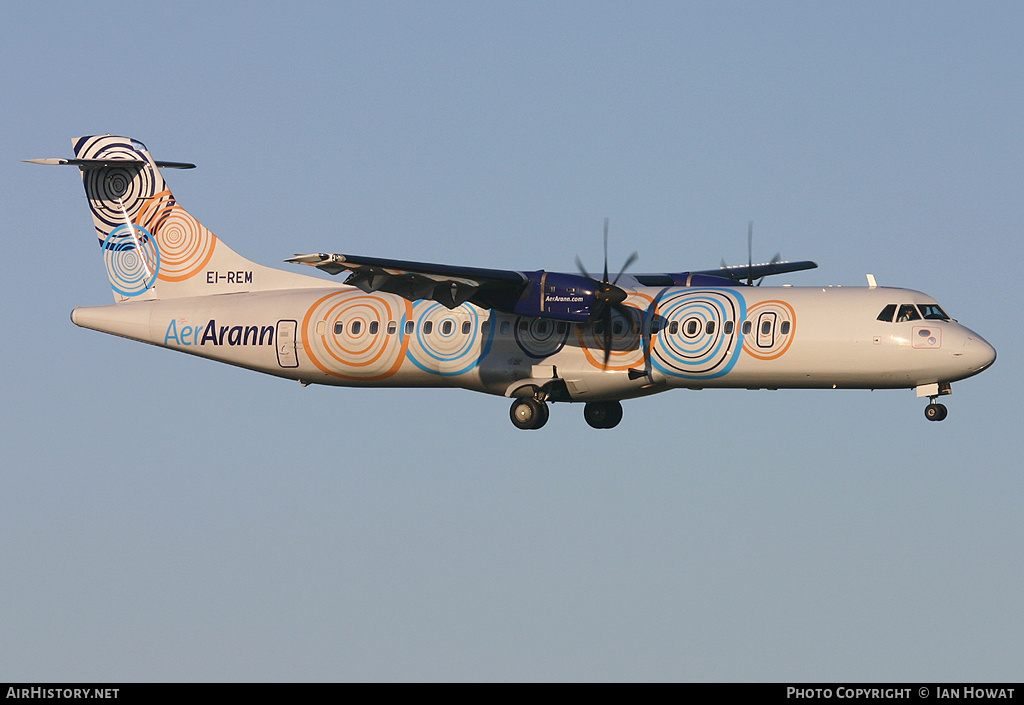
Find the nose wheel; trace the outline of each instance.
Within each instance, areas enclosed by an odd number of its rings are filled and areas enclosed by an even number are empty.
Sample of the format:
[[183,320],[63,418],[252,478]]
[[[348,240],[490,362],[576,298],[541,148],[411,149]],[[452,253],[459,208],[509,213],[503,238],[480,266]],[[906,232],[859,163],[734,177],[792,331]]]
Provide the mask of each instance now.
[[924,412],[926,417],[929,421],[941,421],[945,419],[948,413],[945,405],[933,401],[927,405]]

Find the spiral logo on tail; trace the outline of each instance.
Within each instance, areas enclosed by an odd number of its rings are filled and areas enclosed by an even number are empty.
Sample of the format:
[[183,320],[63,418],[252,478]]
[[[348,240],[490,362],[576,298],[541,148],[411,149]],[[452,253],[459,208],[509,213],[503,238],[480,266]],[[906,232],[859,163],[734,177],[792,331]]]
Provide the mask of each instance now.
[[130,232],[127,224],[118,227],[111,231],[102,244],[104,261],[112,288],[118,293],[130,297],[137,296],[150,288],[160,269],[160,252],[154,245],[152,235],[141,226],[134,226],[134,235]]
[[[98,222],[101,232],[106,232],[124,223],[124,214],[121,209],[121,203],[132,218],[142,201],[151,197],[158,185],[154,179],[154,170],[144,165],[127,164],[123,166],[108,166],[101,169],[83,169],[83,179],[90,206]],[[119,158],[138,160],[141,155],[127,145],[115,144],[98,150],[95,154],[89,153],[82,155],[88,158],[106,158],[115,160]]]
[[164,281],[182,281],[191,278],[208,264],[214,253],[217,238],[184,209],[178,205],[170,191],[163,191],[147,201],[142,208],[139,219],[154,235],[161,254],[163,266],[159,278]]
[[412,304],[404,301],[396,302],[393,298],[353,291],[332,293],[320,299],[308,311],[302,323],[303,345],[312,362],[322,371],[332,376],[352,380],[376,380],[385,379],[395,374],[405,359],[410,337],[404,334],[404,324],[412,316]]
[[[661,329],[652,351],[652,365],[668,376],[692,378],[714,378],[726,374],[735,363],[739,350],[736,341],[740,321],[745,317],[745,306],[742,298],[734,292],[699,290],[670,295],[659,303],[659,312],[662,318]],[[732,323],[727,334],[726,322]]]

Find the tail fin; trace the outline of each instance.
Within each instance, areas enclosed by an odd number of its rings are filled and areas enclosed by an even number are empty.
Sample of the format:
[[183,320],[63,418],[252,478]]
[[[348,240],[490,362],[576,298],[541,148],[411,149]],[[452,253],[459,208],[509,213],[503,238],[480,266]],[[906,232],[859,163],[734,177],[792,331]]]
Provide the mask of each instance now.
[[81,137],[72,141],[75,155],[73,160],[30,160],[36,163],[75,165],[80,169],[108,276],[116,302],[184,297],[238,292],[326,286],[323,280],[256,264],[236,253],[179,205],[163,179],[159,168],[193,168],[191,164],[154,161],[143,143],[126,137],[106,135]]

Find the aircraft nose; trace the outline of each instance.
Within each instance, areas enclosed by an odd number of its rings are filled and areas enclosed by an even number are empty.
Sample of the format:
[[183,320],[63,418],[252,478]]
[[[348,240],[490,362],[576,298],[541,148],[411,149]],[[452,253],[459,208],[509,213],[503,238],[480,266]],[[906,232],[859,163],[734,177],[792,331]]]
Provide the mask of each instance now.
[[981,337],[972,333],[967,336],[964,346],[964,354],[965,360],[970,366],[972,373],[980,372],[992,365],[996,358],[996,351],[993,346]]

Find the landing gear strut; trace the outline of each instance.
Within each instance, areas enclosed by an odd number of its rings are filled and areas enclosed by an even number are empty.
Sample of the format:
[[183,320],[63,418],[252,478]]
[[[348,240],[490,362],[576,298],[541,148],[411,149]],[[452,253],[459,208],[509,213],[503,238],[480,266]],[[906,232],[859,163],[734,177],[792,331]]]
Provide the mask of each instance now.
[[516,399],[512,404],[510,411],[510,417],[513,423],[518,429],[533,430],[543,427],[549,418],[549,410],[547,404],[532,397]]
[[605,402],[590,402],[585,405],[584,410],[584,417],[587,423],[592,427],[598,429],[609,429],[614,427],[621,421],[623,413],[621,405],[618,401],[609,401]]

